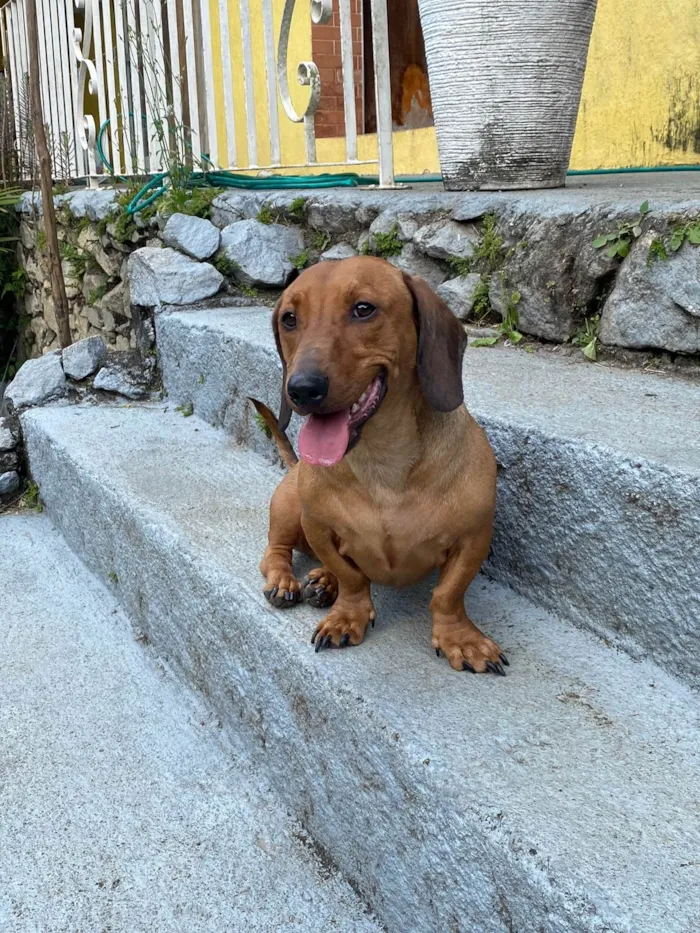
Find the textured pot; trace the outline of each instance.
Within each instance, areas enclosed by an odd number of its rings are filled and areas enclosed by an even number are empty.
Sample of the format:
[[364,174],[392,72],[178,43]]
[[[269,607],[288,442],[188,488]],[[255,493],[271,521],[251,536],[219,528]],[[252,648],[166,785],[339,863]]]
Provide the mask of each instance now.
[[515,189],[563,186],[575,130],[590,37],[597,0],[418,0],[426,50],[433,108],[442,172],[448,189]]

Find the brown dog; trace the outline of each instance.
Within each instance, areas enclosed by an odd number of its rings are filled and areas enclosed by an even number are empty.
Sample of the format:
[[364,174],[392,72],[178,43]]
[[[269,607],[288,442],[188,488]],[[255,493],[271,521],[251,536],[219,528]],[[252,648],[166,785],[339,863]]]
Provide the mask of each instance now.
[[[423,280],[403,274],[382,259],[362,257],[312,266],[286,289],[274,311],[273,328],[284,370],[279,427],[268,410],[256,403],[268,421],[290,470],[273,495],[270,511],[269,543],[261,563],[267,599],[277,607],[291,606],[303,598],[318,606],[334,604],[313,635],[316,647],[359,645],[375,615],[369,583],[396,586],[413,584],[439,567],[439,581],[431,596],[432,645],[455,669],[504,674],[505,659],[498,646],[474,625],[465,612],[464,595],[489,551],[495,502],[496,462],[486,436],[464,407],[461,368],[466,339],[460,323]],[[294,548],[315,554],[323,564],[299,584],[291,567]],[[285,433],[293,409],[306,418],[298,441],[302,460],[298,463]]]

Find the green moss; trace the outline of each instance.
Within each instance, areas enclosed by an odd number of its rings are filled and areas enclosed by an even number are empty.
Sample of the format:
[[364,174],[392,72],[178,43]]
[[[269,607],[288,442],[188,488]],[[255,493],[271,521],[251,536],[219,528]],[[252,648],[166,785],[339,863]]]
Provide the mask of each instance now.
[[39,512],[43,512],[43,505],[40,499],[40,491],[36,482],[30,481],[27,485],[26,489],[22,497],[21,502],[22,506],[27,509]]
[[259,297],[259,291],[252,286],[247,285],[239,282],[238,287],[242,294],[250,298],[255,298]]
[[320,253],[325,251],[331,245],[331,236],[325,231],[318,230],[314,232],[311,241],[311,248]]
[[37,247],[42,251],[46,249],[47,241],[46,234],[44,230],[38,230],[36,236]]
[[287,213],[295,222],[300,223],[304,222],[306,211],[306,199],[300,196],[295,198],[288,209]]
[[90,263],[90,257],[86,254],[71,244],[66,242],[59,243],[59,250],[61,257],[69,262],[74,274],[78,278],[82,278],[87,270]]
[[489,296],[489,284],[483,277],[477,285],[473,294],[473,299],[472,316],[477,324],[481,324],[491,311],[491,306]]
[[273,223],[274,221],[273,215],[270,207],[268,204],[264,204],[259,211],[257,215],[257,219],[261,224],[269,225]]
[[235,261],[231,259],[224,253],[221,253],[211,261],[215,268],[226,278],[236,278],[238,273],[240,272],[240,266]]
[[306,249],[295,256],[289,258],[289,260],[295,268],[301,271],[309,264],[309,250]]
[[264,433],[267,438],[271,438],[272,434],[270,429],[261,414],[256,412],[254,416],[254,420],[258,428]]
[[191,401],[176,407],[175,410],[183,415],[183,417],[191,417],[194,413],[194,407]]
[[98,301],[102,299],[107,291],[107,285],[100,285],[89,293],[87,300],[88,306],[94,306]]
[[398,235],[398,226],[396,224],[390,231],[385,233],[373,233],[368,241],[367,245],[371,245],[371,252],[380,257],[386,259],[398,255],[402,252],[404,244],[400,239]]

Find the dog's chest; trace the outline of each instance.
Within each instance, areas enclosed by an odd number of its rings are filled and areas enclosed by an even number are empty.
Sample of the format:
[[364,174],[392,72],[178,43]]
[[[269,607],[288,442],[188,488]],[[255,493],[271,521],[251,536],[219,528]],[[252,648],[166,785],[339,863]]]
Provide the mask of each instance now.
[[341,510],[334,528],[339,540],[339,551],[352,559],[371,580],[387,585],[405,585],[419,580],[443,561],[445,552],[451,543],[433,509],[426,511],[424,502],[420,503],[409,495],[384,494],[376,497],[364,496],[351,497]]

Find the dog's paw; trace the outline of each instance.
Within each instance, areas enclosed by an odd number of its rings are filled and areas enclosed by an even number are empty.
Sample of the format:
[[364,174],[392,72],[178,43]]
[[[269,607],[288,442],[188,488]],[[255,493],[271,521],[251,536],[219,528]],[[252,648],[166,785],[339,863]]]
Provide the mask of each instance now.
[[324,608],[333,604],[336,600],[338,593],[338,581],[334,574],[322,567],[311,570],[302,581],[302,599],[317,608]]
[[295,576],[290,572],[274,571],[268,574],[264,594],[270,604],[279,609],[289,608],[301,601],[301,587]]
[[505,676],[504,666],[508,666],[509,662],[497,644],[471,625],[468,629],[433,629],[432,644],[438,656],[444,654],[451,666],[456,670],[474,673],[492,673]]
[[315,645],[316,653],[323,648],[334,647],[343,648],[349,645],[358,646],[364,639],[366,630],[370,622],[373,627],[376,613],[371,601],[358,605],[348,605],[342,606],[337,603],[331,611],[319,625],[312,636],[311,643]]

